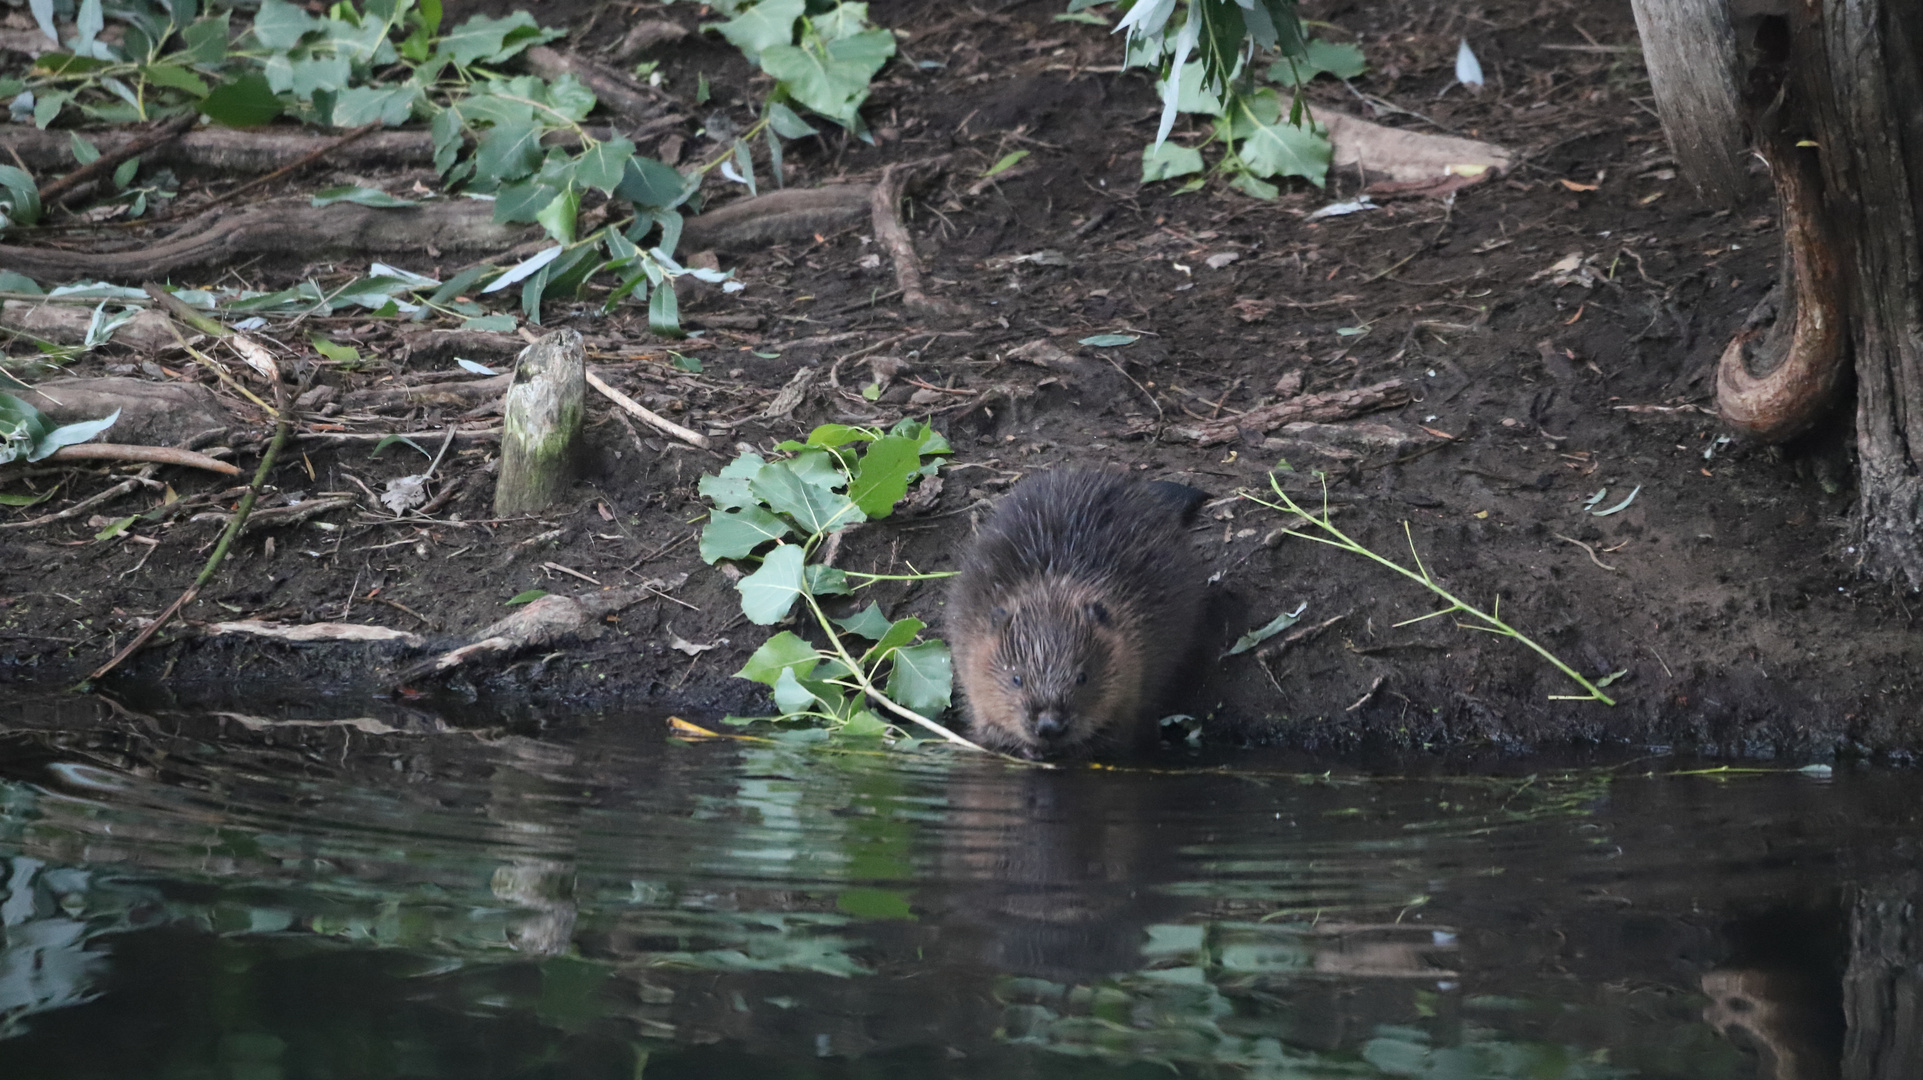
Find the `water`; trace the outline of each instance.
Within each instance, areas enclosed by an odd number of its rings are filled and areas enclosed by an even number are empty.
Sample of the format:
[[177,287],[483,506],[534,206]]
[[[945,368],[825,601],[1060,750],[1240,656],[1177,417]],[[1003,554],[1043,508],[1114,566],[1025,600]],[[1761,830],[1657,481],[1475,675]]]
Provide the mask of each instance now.
[[1921,791],[1910,773],[1677,776],[1675,759],[1564,768],[1529,760],[1483,776],[1393,775],[1248,753],[1217,762],[1172,755],[1160,770],[1047,772],[948,757],[664,740],[658,721],[598,716],[544,736],[285,725],[221,716],[108,717],[90,706],[14,710],[0,729],[0,1077],[33,1078],[632,1077],[1101,1077],[1748,1078],[1914,1077],[1923,947],[1913,919]]

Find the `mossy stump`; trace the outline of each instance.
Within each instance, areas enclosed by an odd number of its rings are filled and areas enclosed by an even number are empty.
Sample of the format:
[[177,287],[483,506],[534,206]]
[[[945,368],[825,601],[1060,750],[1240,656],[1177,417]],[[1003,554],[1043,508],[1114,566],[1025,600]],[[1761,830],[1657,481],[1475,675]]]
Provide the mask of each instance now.
[[493,508],[499,518],[540,512],[561,501],[574,475],[577,442],[582,425],[585,384],[585,352],[582,337],[572,329],[549,333],[523,350],[517,359],[515,374],[505,397],[500,463]]

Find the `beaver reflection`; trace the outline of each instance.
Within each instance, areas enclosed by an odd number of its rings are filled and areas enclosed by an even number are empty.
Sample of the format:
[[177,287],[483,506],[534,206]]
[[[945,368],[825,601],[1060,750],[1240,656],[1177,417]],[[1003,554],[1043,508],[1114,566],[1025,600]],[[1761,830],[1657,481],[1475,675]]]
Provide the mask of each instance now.
[[1067,982],[1141,967],[1146,927],[1182,910],[1156,886],[1174,879],[1172,855],[1186,844],[1178,825],[1165,828],[1160,823],[1182,818],[1157,811],[1153,789],[1115,782],[1115,776],[1084,770],[1063,773],[1038,770],[1016,775],[988,766],[958,774],[949,790],[950,810],[942,859],[943,876],[955,884],[948,898],[954,909],[946,924],[976,936],[978,958],[994,970]]
[[1703,1009],[1703,1019],[1732,1042],[1758,1054],[1770,1080],[1837,1080],[1844,1047],[1845,1025],[1841,961],[1847,947],[1839,912],[1833,909],[1775,911],[1735,921],[1724,930],[1731,947],[1730,963],[1702,975],[1701,988],[1712,1002]]

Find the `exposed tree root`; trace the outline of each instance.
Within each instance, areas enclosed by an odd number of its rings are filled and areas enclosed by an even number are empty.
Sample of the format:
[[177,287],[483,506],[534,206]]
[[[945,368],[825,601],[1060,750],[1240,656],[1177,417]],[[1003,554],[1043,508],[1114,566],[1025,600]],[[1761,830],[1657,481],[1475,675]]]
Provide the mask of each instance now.
[[1401,380],[1393,379],[1362,388],[1303,395],[1248,411],[1234,418],[1197,425],[1170,425],[1162,431],[1163,441],[1191,442],[1199,446],[1211,446],[1233,441],[1244,433],[1261,434],[1283,424],[1299,421],[1326,423],[1353,418],[1370,412],[1402,406],[1411,399],[1410,390]]
[[1847,297],[1845,272],[1839,260],[1841,250],[1826,221],[1816,149],[1793,146],[1788,139],[1771,139],[1763,143],[1776,179],[1784,231],[1783,282],[1771,299],[1780,295],[1779,309],[1768,328],[1747,326],[1730,341],[1717,366],[1717,402],[1726,422],[1766,441],[1780,442],[1807,430],[1831,405],[1848,363]]
[[907,182],[913,174],[940,164],[938,160],[929,162],[890,165],[885,168],[871,195],[870,204],[876,239],[889,254],[893,261],[904,305],[914,310],[939,314],[959,314],[966,309],[951,301],[928,297],[923,289],[920,264],[909,235],[901,221],[900,206]]
[[736,251],[767,245],[808,240],[817,232],[832,231],[857,220],[869,203],[871,189],[869,185],[845,184],[806,189],[791,188],[729,203],[714,210],[687,219],[682,236],[682,250],[693,252],[709,249]]
[[305,263],[328,254],[418,253],[430,248],[447,254],[503,251],[521,239],[527,227],[495,224],[491,202],[460,200],[402,208],[376,209],[343,202],[324,207],[278,205],[250,209],[219,217],[186,234],[157,244],[137,240],[128,250],[95,253],[0,245],[0,265],[40,280],[63,281],[85,278],[132,281],[162,278],[183,269],[234,261],[243,256],[281,257]]

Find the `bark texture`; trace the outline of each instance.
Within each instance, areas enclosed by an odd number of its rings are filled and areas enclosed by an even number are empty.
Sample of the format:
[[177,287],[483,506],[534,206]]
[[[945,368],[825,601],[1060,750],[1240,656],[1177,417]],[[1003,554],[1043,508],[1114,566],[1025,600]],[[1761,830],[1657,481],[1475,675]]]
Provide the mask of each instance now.
[[582,424],[585,377],[584,339],[572,329],[548,334],[523,351],[506,394],[500,464],[494,503],[497,516],[505,517],[538,512],[561,501],[573,476],[576,447]]
[[1849,964],[1843,980],[1843,1002],[1847,1025],[1841,1073],[1843,1080],[1910,1080],[1923,1075],[1923,937],[1919,933],[1916,897],[1921,882],[1915,874],[1866,888],[1853,904]]
[[1676,158],[1707,200],[1731,205],[1748,190],[1738,95],[1738,51],[1727,0],[1634,0],[1633,5],[1646,65],[1656,94],[1658,110]]
[[1805,97],[1819,140],[1826,209],[1849,273],[1849,317],[1857,381],[1859,553],[1870,570],[1923,588],[1923,505],[1923,315],[1923,253],[1917,234],[1923,190],[1923,10],[1908,0],[1815,0],[1790,7],[1788,30],[1794,49],[1790,92]]

